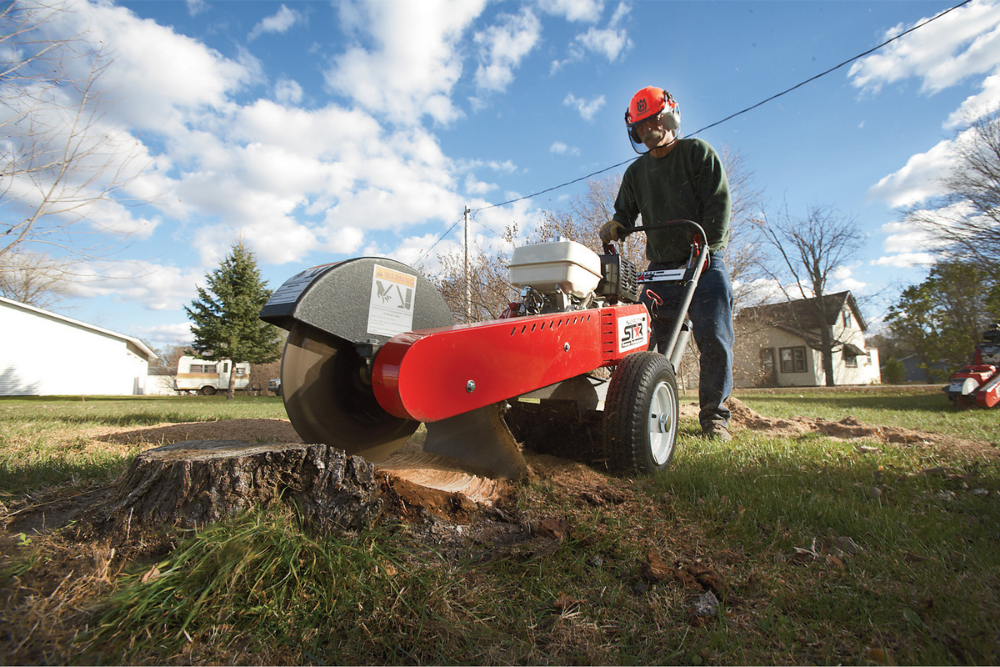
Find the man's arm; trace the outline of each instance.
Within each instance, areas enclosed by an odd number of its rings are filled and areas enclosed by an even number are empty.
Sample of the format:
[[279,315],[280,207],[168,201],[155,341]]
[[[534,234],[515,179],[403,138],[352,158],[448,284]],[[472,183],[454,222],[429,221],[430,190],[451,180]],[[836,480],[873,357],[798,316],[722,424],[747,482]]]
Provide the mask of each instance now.
[[614,204],[615,212],[612,219],[620,223],[627,228],[632,228],[639,215],[639,208],[626,172],[621,184]]
[[702,218],[701,223],[706,232],[708,244],[712,251],[718,251],[725,248],[729,239],[729,223],[731,208],[731,198],[727,179],[721,159],[714,149],[706,143],[707,150],[697,182],[697,187],[702,206]]

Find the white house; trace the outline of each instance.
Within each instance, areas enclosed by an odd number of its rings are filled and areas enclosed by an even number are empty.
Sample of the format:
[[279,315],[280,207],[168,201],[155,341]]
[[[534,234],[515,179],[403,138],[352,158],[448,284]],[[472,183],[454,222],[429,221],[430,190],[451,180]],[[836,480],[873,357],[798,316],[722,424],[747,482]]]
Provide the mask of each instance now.
[[817,317],[816,298],[742,309],[736,319],[738,336],[743,335],[742,348],[734,363],[734,383],[740,387],[765,386],[824,386],[825,382],[821,351],[821,327],[827,327],[835,344],[833,350],[834,385],[875,385],[881,382],[877,349],[866,349],[864,335],[868,328],[852,294],[846,291],[824,296],[825,318]]
[[155,353],[140,340],[38,308],[0,297],[0,395],[139,395],[144,393],[149,361],[156,358]]

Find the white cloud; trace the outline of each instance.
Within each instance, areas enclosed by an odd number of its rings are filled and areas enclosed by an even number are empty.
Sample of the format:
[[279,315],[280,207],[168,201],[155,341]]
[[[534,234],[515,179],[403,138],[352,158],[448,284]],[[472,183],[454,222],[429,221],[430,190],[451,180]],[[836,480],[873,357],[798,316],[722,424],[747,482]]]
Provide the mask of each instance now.
[[156,347],[161,349],[175,345],[190,345],[194,340],[190,322],[167,324],[149,327],[135,327],[128,333],[151,343]]
[[882,201],[893,207],[911,206],[944,192],[939,180],[948,174],[952,160],[951,141],[945,139],[925,153],[913,155],[900,170],[883,178],[869,189],[868,195],[870,199]]
[[205,12],[208,11],[209,7],[208,3],[203,0],[186,0],[189,15],[193,17]]
[[[588,51],[605,57],[610,63],[623,58],[634,44],[628,36],[627,31],[619,26],[629,14],[631,10],[630,4],[622,2],[617,5],[611,18],[604,28],[591,27],[584,33],[577,34],[568,47],[568,54],[565,59],[551,61],[549,76],[555,75],[567,65],[584,60]],[[598,9],[598,15],[603,9],[603,4]]]
[[299,104],[303,98],[303,91],[301,86],[295,81],[290,79],[282,78],[277,81],[274,87],[274,97],[276,101],[283,105],[292,106]]
[[296,10],[290,9],[283,3],[274,15],[262,19],[251,31],[247,37],[248,41],[252,41],[263,34],[268,33],[284,34],[293,26],[297,23],[304,23],[306,19],[305,15]]
[[874,265],[896,268],[908,268],[930,266],[936,261],[936,257],[929,253],[902,253],[894,255],[884,256],[874,261]]
[[867,285],[867,283],[860,281],[854,277],[854,267],[842,265],[832,269],[830,276],[835,283],[834,289],[839,291],[848,290],[857,293],[863,292]]
[[204,283],[204,271],[198,268],[184,269],[175,266],[158,264],[145,261],[104,262],[81,264],[74,268],[73,273],[76,278],[67,288],[75,295],[84,297],[111,296],[118,301],[136,302],[151,310],[178,310],[187,305],[197,296],[196,286]]
[[587,32],[577,36],[576,40],[589,51],[602,55],[610,62],[618,61],[632,48],[633,43],[624,29],[619,30],[614,28],[600,29],[591,27]]
[[563,104],[576,109],[585,120],[592,120],[594,115],[606,104],[604,94],[590,100],[582,98],[578,98],[570,92],[564,100]]
[[422,0],[418,2],[379,2],[359,6],[347,4],[340,14],[347,27],[363,28],[376,46],[370,50],[356,44],[334,59],[333,65],[325,74],[326,82],[333,90],[350,98],[373,114],[403,125],[414,125],[426,114],[440,124],[450,123],[462,115],[448,97],[462,73],[462,56],[459,50],[459,41],[463,32],[482,11],[486,0]]
[[541,21],[526,7],[519,15],[504,15],[500,24],[491,26],[484,31],[475,34],[474,39],[480,50],[479,58],[480,62],[475,75],[475,81],[478,89],[490,92],[502,92],[514,79],[513,71],[518,68],[524,57],[534,49],[541,37]]
[[599,20],[604,7],[604,0],[539,0],[538,5],[539,9],[549,14],[560,16],[571,22],[586,22],[593,23]]
[[486,166],[495,172],[509,174],[516,172],[518,167],[510,160],[500,162],[493,160],[485,163]]
[[850,291],[854,293],[863,293],[868,284],[851,277],[847,277],[839,281],[836,287],[837,291]]
[[[436,3],[369,3],[341,7],[341,20],[359,30],[358,41],[334,59],[326,81],[355,101],[349,108],[333,102],[317,108],[299,108],[304,96],[301,85],[286,77],[258,89],[266,98],[243,100],[262,79],[260,65],[245,51],[236,60],[112,4],[81,5],[80,22],[68,29],[81,32],[90,27],[119,57],[105,79],[116,92],[115,119],[129,119],[140,144],[140,156],[151,164],[128,192],[154,202],[124,218],[122,210],[109,212],[103,219],[115,228],[186,247],[192,255],[177,260],[194,266],[176,266],[165,260],[95,266],[74,286],[78,296],[104,296],[158,310],[177,309],[190,302],[207,268],[214,268],[240,235],[249,242],[263,265],[305,260],[310,253],[353,254],[382,246],[390,249],[409,226],[447,224],[460,216],[467,201],[480,199],[498,186],[475,177],[477,168],[507,175],[519,171],[511,160],[453,161],[445,155],[436,136],[420,125],[421,114],[443,123],[459,114],[448,97],[462,70],[461,36],[482,9],[482,3],[440,0]],[[512,29],[483,52],[513,71],[534,44]],[[496,230],[513,221],[526,225],[541,219],[529,201],[480,214]],[[499,27],[512,28],[538,20],[528,11]],[[413,253],[405,241],[396,252]]]
[[945,126],[951,128],[955,128],[965,124],[968,120],[979,118],[996,108],[1000,97],[1000,72],[985,78],[981,85],[981,92],[966,99],[959,108],[949,116]]
[[134,128],[171,133],[180,131],[187,120],[207,110],[217,113],[225,113],[233,108],[228,96],[260,77],[260,64],[246,52],[238,61],[222,57],[219,53],[192,39],[178,34],[150,20],[140,20],[128,9],[108,4],[80,5],[80,11],[68,13],[66,19],[78,23],[65,26],[69,31],[88,33],[93,39],[110,47],[115,55],[115,63],[103,74],[102,85],[114,96],[116,103],[108,107],[111,118],[125,120]]
[[[912,77],[921,79],[924,92],[937,92],[954,85],[970,76],[991,73],[1000,63],[1000,3],[983,0],[974,0],[891,44],[852,65],[848,75],[855,86],[876,93],[884,85]],[[886,32],[885,40],[912,26],[898,25]],[[912,24],[922,23],[931,16]]]
[[479,180],[472,174],[467,174],[466,177],[463,188],[467,194],[475,196],[481,196],[492,190],[497,189],[498,186],[494,183],[487,183]]
[[551,153],[563,155],[567,154],[572,155],[579,155],[579,149],[575,147],[571,147],[564,143],[559,141],[556,141],[551,145],[549,149]]
[[[855,63],[850,70],[849,77],[854,86],[875,95],[883,86],[913,78],[920,80],[922,92],[932,94],[956,85],[971,77],[982,76],[981,92],[970,96],[945,120],[944,127],[957,127],[993,108],[1000,97],[1000,3],[990,0],[974,0],[894,42],[878,52]],[[886,176],[868,190],[869,199],[882,201],[893,207],[912,207],[945,193],[942,179],[947,176],[954,162],[954,144],[969,139],[967,131],[953,140],[941,141],[925,152],[912,155],[901,169]],[[930,265],[936,244],[923,233],[902,221],[885,225],[881,230],[887,235],[882,245],[887,254],[876,261],[876,265],[901,268]],[[944,222],[955,219],[956,211],[949,208],[939,212]],[[912,27],[900,24],[887,32],[886,38]]]

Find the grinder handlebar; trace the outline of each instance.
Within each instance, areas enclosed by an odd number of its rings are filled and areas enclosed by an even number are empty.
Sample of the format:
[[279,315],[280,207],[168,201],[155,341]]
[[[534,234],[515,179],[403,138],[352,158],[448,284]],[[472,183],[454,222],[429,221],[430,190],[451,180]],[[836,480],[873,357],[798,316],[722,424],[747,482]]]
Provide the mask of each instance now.
[[[620,238],[620,242],[632,234],[639,232],[646,232],[677,227],[693,227],[694,234],[692,241],[692,246],[702,245],[707,247],[707,237],[704,230],[701,225],[696,222],[689,220],[674,220],[672,221],[654,223],[622,229],[619,233]],[[607,254],[617,254],[617,251],[613,243],[603,243],[603,251]]]

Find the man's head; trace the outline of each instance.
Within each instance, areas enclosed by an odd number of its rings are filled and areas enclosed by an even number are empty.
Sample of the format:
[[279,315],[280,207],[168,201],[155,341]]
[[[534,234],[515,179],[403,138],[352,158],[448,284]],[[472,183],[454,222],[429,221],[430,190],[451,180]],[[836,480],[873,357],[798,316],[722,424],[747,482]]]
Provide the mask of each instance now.
[[669,145],[675,140],[680,121],[679,107],[669,92],[657,87],[646,87],[637,92],[633,97],[625,116],[626,124],[630,140],[635,151],[641,154],[658,147]]

